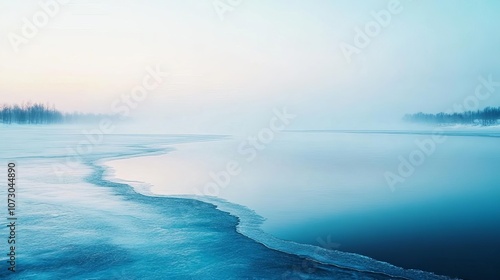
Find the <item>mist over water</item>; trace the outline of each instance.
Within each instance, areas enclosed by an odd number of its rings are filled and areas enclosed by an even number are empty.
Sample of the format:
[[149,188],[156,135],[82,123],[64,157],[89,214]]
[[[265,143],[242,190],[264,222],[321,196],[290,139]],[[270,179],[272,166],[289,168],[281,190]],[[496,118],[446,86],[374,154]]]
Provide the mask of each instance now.
[[[358,279],[500,279],[500,244],[499,167],[500,109],[480,111],[500,105],[500,2],[496,0],[469,1],[351,0],[264,1],[206,0],[90,1],[31,0],[27,1],[0,1],[0,132],[0,161],[3,167],[14,160],[19,180],[18,272],[14,275],[0,269],[0,279]],[[405,114],[417,114],[410,120],[434,123],[434,127],[402,121]],[[0,263],[7,261],[3,245],[0,249]],[[6,188],[0,188],[0,201],[7,196]],[[100,123],[69,123],[78,119]]]

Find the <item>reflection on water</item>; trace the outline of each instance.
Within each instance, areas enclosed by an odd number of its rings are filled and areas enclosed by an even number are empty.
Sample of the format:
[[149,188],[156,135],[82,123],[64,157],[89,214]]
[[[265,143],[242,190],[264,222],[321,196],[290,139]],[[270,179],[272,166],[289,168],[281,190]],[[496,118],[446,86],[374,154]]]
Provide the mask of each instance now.
[[[498,173],[500,154],[498,133],[457,132],[449,133],[443,142],[436,145],[436,150],[426,156],[423,164],[415,167],[415,172],[392,190],[383,175],[388,171],[396,173],[402,157],[407,159],[411,152],[418,148],[415,141],[425,141],[433,133],[381,132],[361,132],[344,131],[335,133],[323,132],[308,133],[298,132],[285,133],[270,144],[250,163],[237,152],[238,140],[233,140],[178,146],[176,153],[146,159],[160,171],[154,174],[125,176],[125,169],[146,165],[139,158],[110,163],[129,180],[154,182],[154,192],[166,194],[173,192],[190,194],[203,190],[203,186],[212,181],[210,173],[219,174],[230,160],[238,162],[242,172],[236,176],[231,176],[229,186],[220,188],[218,196],[233,202],[249,207],[265,218],[263,229],[279,238],[317,245],[319,240],[327,238],[340,245],[339,249],[366,255],[408,268],[416,268],[453,276],[476,279],[492,279],[500,277],[492,268],[500,266],[500,207],[498,203],[500,180]],[[189,181],[183,181],[181,189],[175,182],[182,181],[189,170]],[[176,167],[173,158],[181,164]]]

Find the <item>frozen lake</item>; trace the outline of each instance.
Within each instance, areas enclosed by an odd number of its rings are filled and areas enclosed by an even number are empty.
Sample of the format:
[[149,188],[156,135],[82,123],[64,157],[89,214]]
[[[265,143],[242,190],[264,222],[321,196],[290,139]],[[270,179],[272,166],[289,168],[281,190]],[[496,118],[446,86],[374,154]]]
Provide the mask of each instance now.
[[[500,220],[498,163],[500,156],[497,132],[450,132],[424,159],[408,177],[398,171],[402,161],[420,148],[415,141],[425,142],[433,137],[432,132],[417,134],[405,132],[284,132],[251,157],[246,145],[246,153],[239,151],[244,138],[220,136],[174,135],[105,135],[97,145],[77,148],[86,138],[79,129],[43,127],[2,126],[3,141],[1,158],[4,163],[14,160],[18,166],[19,212],[20,221],[19,270],[16,278],[2,270],[0,276],[15,279],[56,279],[60,278],[133,279],[144,277],[151,279],[347,279],[446,279],[428,273],[398,268],[412,268],[465,279],[496,279],[500,248],[498,238]],[[389,171],[405,179],[392,187],[384,177]]]

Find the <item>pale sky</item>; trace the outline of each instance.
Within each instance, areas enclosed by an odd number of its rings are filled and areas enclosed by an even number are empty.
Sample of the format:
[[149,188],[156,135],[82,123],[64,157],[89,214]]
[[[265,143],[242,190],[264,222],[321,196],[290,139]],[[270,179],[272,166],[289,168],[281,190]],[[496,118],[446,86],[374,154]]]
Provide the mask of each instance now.
[[[224,13],[222,21],[213,4],[233,3],[238,1],[186,0],[180,1],[140,0],[74,0],[60,7],[38,31],[15,51],[11,43],[13,33],[23,37],[24,17],[33,22],[33,15],[44,11],[39,4],[53,1],[3,0],[0,4],[0,103],[18,103],[29,101],[54,103],[59,110],[110,113],[112,103],[141,83],[148,67],[158,66],[172,74],[139,105],[130,115],[137,118],[162,118],[196,130],[201,126],[220,126],[222,130],[268,118],[274,108],[286,107],[299,115],[294,128],[333,128],[340,123],[354,119],[358,122],[398,119],[403,113],[421,111],[434,112],[445,111],[474,93],[480,75],[500,81],[500,18],[500,1],[421,1],[400,0],[400,13],[391,15],[390,23],[371,38],[371,42],[348,62],[340,47],[343,42],[354,46],[355,28],[363,29],[375,18],[370,12],[386,10],[390,1],[244,0]],[[479,107],[500,106],[500,88],[489,98],[480,102]]]

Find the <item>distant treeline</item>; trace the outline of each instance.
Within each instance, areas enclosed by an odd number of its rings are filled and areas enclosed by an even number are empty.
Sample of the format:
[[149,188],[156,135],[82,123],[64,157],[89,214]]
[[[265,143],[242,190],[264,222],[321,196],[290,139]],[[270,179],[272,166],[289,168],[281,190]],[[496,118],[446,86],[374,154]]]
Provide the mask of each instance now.
[[499,124],[498,120],[500,120],[500,107],[496,108],[488,107],[483,110],[472,111],[468,111],[460,113],[449,113],[427,114],[423,113],[409,114],[405,115],[403,119],[406,121],[422,123],[441,124],[445,125],[456,124],[481,125],[487,126]]
[[9,124],[51,124],[64,123],[87,122],[97,122],[104,118],[110,116],[99,114],[84,114],[76,112],[74,113],[63,113],[55,109],[54,106],[45,105],[41,103],[28,103],[20,105],[4,105],[0,106],[0,123]]

